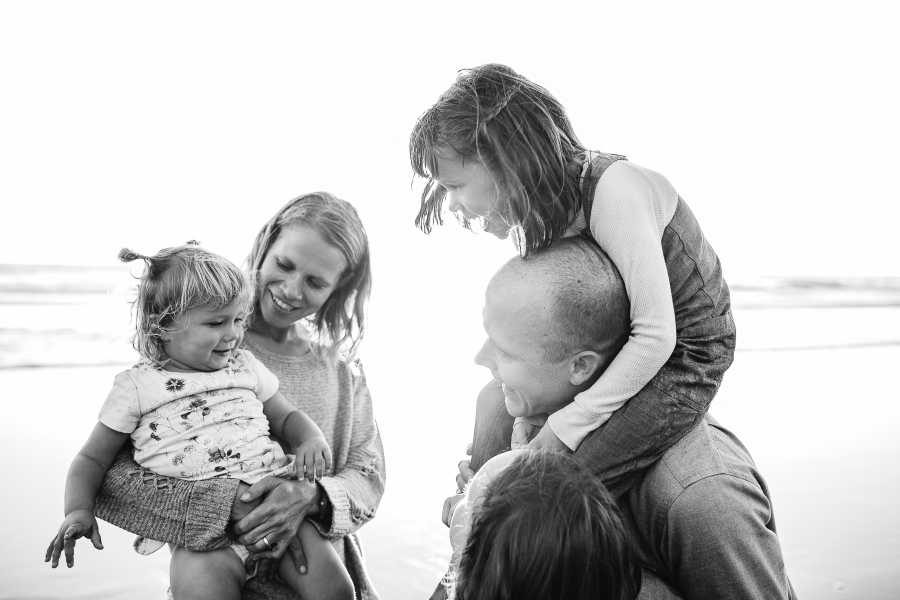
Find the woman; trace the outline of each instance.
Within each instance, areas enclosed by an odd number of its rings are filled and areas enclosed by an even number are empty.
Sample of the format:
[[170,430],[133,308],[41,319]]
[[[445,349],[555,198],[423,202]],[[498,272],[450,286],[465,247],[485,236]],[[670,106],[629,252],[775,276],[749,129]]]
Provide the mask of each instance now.
[[[258,234],[247,262],[257,286],[254,309],[243,345],[279,377],[281,393],[320,425],[333,452],[333,472],[314,485],[269,477],[249,487],[232,478],[192,482],[161,477],[142,469],[124,452],[110,470],[94,511],[101,518],[137,534],[200,551],[227,546],[230,520],[237,538],[258,558],[275,558],[290,550],[303,573],[306,558],[293,540],[304,518],[314,523],[322,535],[332,540],[351,575],[358,599],[378,598],[364,567],[355,531],[373,517],[384,490],[385,471],[383,450],[364,376],[358,363],[341,358],[341,350],[352,356],[364,331],[364,310],[371,286],[368,241],[359,217],[351,205],[324,192],[297,197],[277,212]],[[243,589],[245,600],[295,598],[289,589],[277,580],[270,561],[265,561]]]

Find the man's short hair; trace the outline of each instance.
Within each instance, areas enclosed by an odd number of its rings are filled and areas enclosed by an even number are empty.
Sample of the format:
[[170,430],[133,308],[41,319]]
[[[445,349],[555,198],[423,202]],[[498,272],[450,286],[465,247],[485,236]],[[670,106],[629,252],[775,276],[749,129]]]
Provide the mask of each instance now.
[[505,277],[515,277],[520,283],[542,291],[551,311],[547,316],[550,335],[541,341],[545,359],[556,362],[582,350],[592,350],[611,360],[629,337],[630,329],[630,304],[621,276],[612,261],[594,241],[584,237],[578,236],[562,239],[549,248],[532,253],[526,258],[513,258],[495,276],[498,286]]

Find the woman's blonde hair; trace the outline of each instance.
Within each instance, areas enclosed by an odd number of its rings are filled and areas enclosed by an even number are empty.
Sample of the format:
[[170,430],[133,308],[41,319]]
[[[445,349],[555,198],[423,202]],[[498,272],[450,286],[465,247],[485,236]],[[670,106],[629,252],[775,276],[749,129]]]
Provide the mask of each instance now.
[[[341,251],[348,265],[327,300],[310,320],[320,344],[335,353],[340,349],[350,356],[355,354],[365,330],[365,310],[371,289],[371,274],[369,244],[366,232],[355,208],[348,202],[326,192],[314,192],[294,198],[282,207],[261,229],[256,238],[247,261],[251,277],[259,285],[259,272],[272,245],[284,229],[296,224],[307,226],[318,232],[326,242]],[[251,320],[260,318],[259,305],[255,302]]]
[[145,263],[144,271],[138,278],[137,297],[133,304],[136,329],[132,344],[141,356],[156,365],[164,365],[168,359],[164,350],[164,334],[173,331],[172,324],[178,316],[194,308],[205,306],[219,308],[238,300],[245,304],[248,311],[252,303],[253,290],[245,274],[235,265],[223,257],[200,248],[195,241],[180,246],[162,249],[153,256],[146,256],[125,248],[119,252],[119,257],[124,263],[142,259]]

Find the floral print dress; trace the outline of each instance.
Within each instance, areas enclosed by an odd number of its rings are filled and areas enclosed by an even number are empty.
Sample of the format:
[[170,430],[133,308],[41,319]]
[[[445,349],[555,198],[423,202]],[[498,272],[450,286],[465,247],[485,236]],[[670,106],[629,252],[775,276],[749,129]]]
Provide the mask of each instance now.
[[278,391],[278,378],[248,351],[238,350],[225,368],[212,372],[174,372],[143,362],[117,375],[112,389],[100,412],[99,421],[117,431],[130,434],[136,463],[164,476],[195,480],[223,477],[236,478],[251,484],[266,476],[288,473],[293,466],[279,444],[270,438],[268,422],[263,412],[263,403]]

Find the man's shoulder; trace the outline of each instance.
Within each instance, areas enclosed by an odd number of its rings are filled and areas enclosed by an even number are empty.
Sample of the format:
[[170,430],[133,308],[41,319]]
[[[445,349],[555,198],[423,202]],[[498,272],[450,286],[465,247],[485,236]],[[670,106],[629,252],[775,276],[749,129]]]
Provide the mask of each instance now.
[[642,497],[644,503],[650,503],[658,509],[666,510],[694,486],[714,487],[720,482],[738,479],[756,485],[759,480],[755,465],[748,451],[732,433],[710,418],[703,420],[663,455],[657,463],[648,470],[641,482],[636,485],[633,492]]
[[705,419],[661,458],[629,493],[627,509],[643,560],[652,568],[677,585],[684,598],[713,598],[734,595],[751,598],[787,598],[789,591],[774,525],[773,511],[765,483],[746,449],[732,433],[710,419]]

